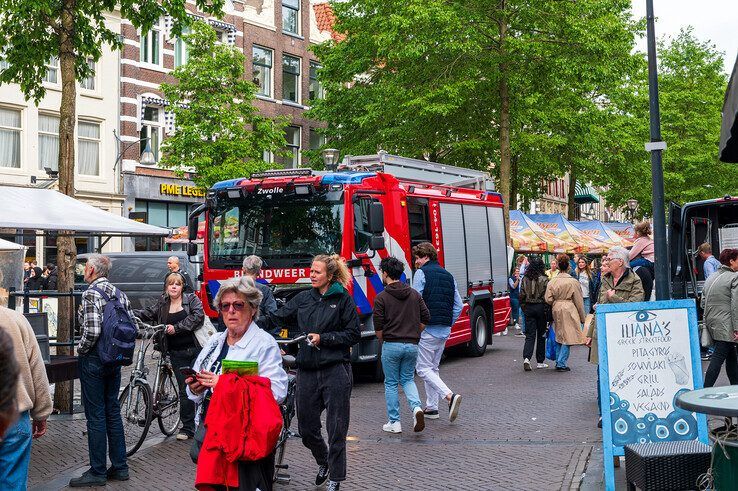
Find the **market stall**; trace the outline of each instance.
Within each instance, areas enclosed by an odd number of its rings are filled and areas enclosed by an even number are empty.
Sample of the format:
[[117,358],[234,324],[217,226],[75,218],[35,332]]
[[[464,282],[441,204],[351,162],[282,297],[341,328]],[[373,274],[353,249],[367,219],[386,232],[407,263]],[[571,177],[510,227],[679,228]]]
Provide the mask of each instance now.
[[630,223],[614,222],[603,222],[604,226],[610,229],[618,235],[622,239],[624,247],[631,247],[635,239],[635,234],[634,225]]
[[586,235],[560,214],[533,214],[527,216],[546,232],[552,234],[557,238],[563,241],[566,245],[564,252],[568,254],[576,254],[587,253],[597,255],[606,253],[609,248],[608,245]]
[[598,220],[591,220],[587,221],[575,221],[569,222],[581,232],[587,236],[601,243],[606,245],[608,249],[617,246],[628,247],[632,246],[632,242],[619,235],[613,230],[608,227],[602,222]]
[[553,235],[545,231],[525,214],[518,210],[510,210],[510,238],[512,247],[516,252],[525,253],[557,253],[564,252],[566,248],[566,244],[561,240]]

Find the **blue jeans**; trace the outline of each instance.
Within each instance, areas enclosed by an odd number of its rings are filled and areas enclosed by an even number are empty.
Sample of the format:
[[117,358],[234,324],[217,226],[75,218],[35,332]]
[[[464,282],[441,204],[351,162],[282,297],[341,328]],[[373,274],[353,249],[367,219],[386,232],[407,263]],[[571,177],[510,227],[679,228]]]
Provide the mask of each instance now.
[[400,421],[400,409],[398,385],[402,386],[404,392],[411,410],[414,411],[416,407],[421,407],[418,390],[414,380],[414,375],[418,354],[418,345],[410,343],[383,342],[382,347],[381,359],[385,377],[385,395],[388,418],[390,422]]
[[18,421],[8,429],[0,442],[0,489],[9,491],[26,490],[27,486],[28,471],[31,455],[32,427],[28,410],[19,415]]
[[519,317],[520,321],[519,324],[524,335],[526,332],[526,327],[525,316],[522,307],[522,305],[519,310]]
[[510,296],[511,315],[513,323],[517,323],[519,318],[520,310],[520,304],[519,297]]
[[631,268],[637,267],[640,266],[644,266],[650,268],[652,271],[654,268],[654,263],[642,257],[638,257],[630,261],[630,264]]
[[567,366],[566,363],[569,357],[570,351],[570,346],[562,344],[556,343],[556,367],[560,367],[563,368]]
[[583,300],[583,304],[585,316],[590,314],[591,310],[591,302],[590,297],[584,297]]
[[107,464],[106,456],[109,447],[110,460],[114,471],[127,471],[128,467],[126,459],[126,447],[118,396],[121,380],[121,367],[104,367],[97,353],[93,352],[79,356],[79,371],[83,405],[87,421],[88,439],[88,448],[90,461],[91,473],[96,476],[106,476]]

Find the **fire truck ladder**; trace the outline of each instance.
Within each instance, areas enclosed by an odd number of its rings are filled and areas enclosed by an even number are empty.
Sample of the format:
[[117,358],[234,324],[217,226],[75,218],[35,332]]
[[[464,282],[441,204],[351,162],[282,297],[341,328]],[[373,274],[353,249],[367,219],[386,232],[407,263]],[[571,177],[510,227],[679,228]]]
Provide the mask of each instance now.
[[353,156],[349,155],[344,158],[338,170],[373,171],[385,172],[393,175],[399,179],[438,185],[461,187],[486,191],[495,191],[494,182],[488,172],[453,166],[422,160],[392,155],[380,150],[378,154],[373,155]]

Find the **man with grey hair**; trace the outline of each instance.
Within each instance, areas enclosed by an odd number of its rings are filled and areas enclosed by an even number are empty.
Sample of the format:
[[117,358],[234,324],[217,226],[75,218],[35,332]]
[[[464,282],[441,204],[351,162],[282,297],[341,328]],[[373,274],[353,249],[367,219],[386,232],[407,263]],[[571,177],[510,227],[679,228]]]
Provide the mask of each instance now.
[[610,272],[603,277],[602,284],[599,294],[598,303],[612,303],[639,302],[644,300],[644,290],[640,277],[630,269],[629,251],[620,246],[611,248],[608,254],[609,266]]
[[166,283],[166,278],[173,273],[178,273],[183,277],[184,283],[183,292],[188,293],[194,293],[193,282],[188,272],[180,267],[180,261],[179,257],[175,256],[170,256],[167,261],[167,267],[169,271],[165,276],[164,280]]
[[[90,460],[90,469],[84,472],[81,476],[70,481],[69,487],[85,487],[105,485],[108,480],[124,481],[129,479],[129,471],[126,458],[126,445],[118,398],[121,380],[121,366],[105,366],[101,361],[97,345],[103,328],[103,317],[106,300],[116,296],[127,311],[131,320],[135,318],[127,296],[107,280],[111,265],[110,259],[104,255],[94,254],[87,259],[84,270],[84,280],[90,285],[82,295],[79,317],[81,329],[81,337],[78,348],[79,358],[79,375],[82,392],[82,398],[87,424],[88,448]],[[109,446],[111,467],[107,468],[107,450]]]
[[251,255],[244,259],[242,267],[242,275],[253,279],[256,286],[259,289],[263,296],[259,309],[259,317],[264,316],[277,310],[277,306],[275,298],[271,289],[267,284],[258,282],[258,279],[261,273],[263,262],[259,256]]

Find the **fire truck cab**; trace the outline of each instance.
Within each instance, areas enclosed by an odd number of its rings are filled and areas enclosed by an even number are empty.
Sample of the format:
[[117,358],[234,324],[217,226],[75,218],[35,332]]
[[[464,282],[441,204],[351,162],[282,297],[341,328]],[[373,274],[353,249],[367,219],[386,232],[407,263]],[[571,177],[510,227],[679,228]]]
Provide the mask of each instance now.
[[[441,265],[454,275],[464,303],[462,314],[453,327],[446,347],[461,346],[472,356],[481,356],[492,341],[492,335],[508,325],[511,312],[507,291],[509,264],[501,196],[490,189],[491,181],[487,173],[380,153],[375,155],[346,158],[335,173],[308,169],[282,169],[254,174],[250,177],[219,182],[208,191],[205,204],[190,216],[190,240],[196,238],[198,217],[204,212],[206,224],[202,289],[200,293],[207,315],[217,317],[212,303],[221,280],[240,275],[243,258],[254,253],[265,261],[261,280],[271,286],[279,303],[310,287],[309,270],[314,255],[337,253],[345,259],[352,273],[349,289],[355,301],[361,322],[361,340],[352,350],[353,363],[379,363],[379,346],[374,331],[372,317],[374,299],[383,289],[379,265],[382,258],[394,255],[406,264],[404,281],[411,282],[413,261],[411,250],[414,245],[427,241],[437,248]],[[291,337],[297,333],[283,330],[282,335]]]

